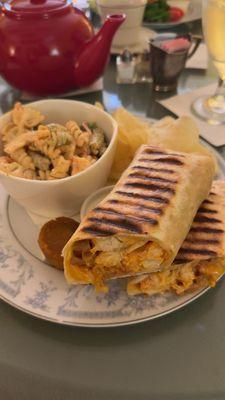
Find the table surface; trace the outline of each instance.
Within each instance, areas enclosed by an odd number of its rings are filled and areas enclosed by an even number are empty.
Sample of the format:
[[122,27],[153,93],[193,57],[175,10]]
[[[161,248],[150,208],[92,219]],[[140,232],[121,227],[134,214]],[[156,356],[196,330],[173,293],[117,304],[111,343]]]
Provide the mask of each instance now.
[[[0,301],[0,400],[68,400],[72,399],[105,400],[123,399],[136,400],[225,400],[225,279],[223,279],[215,290],[210,290],[197,301],[178,311],[165,317],[135,326],[109,329],[88,329],[60,326],[28,316]],[[110,112],[121,105],[131,111],[147,117],[158,118],[171,114],[155,101],[169,96],[152,93],[150,84],[122,85],[118,86],[115,82],[115,64],[112,60],[104,76],[104,91],[81,96],[75,99],[91,102],[102,101]],[[178,93],[214,82],[216,75],[211,65],[207,71],[185,70],[179,82]],[[0,87],[0,105],[4,113],[15,98],[19,98],[19,94],[8,90],[3,83]],[[200,28],[200,21],[187,26],[179,26],[179,32],[188,31],[198,32]],[[219,152],[225,156],[225,149],[220,147]]]

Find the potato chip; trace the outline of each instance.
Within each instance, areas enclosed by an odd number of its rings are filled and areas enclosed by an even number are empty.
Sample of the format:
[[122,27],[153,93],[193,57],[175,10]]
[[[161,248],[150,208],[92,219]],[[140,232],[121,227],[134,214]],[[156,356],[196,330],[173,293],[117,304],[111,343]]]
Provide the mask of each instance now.
[[135,151],[144,143],[147,143],[150,133],[150,128],[148,124],[144,122],[139,118],[133,115],[129,112],[123,108],[118,108],[113,115],[114,118],[117,122],[119,126],[119,138],[127,142],[131,148]]
[[197,125],[191,117],[187,116],[183,116],[177,119],[170,117],[166,117],[151,124],[146,122],[141,118],[133,115],[122,107],[116,110],[113,115],[118,124],[118,143],[115,157],[111,171],[109,180],[110,184],[115,183],[132,160],[138,148],[143,144],[148,144],[153,145],[171,150],[192,153],[201,153],[212,157],[214,160],[216,171],[217,169],[217,162],[212,152],[199,142],[199,130]]
[[132,160],[138,148],[143,144],[148,142],[150,135],[151,128],[148,124],[144,122],[139,118],[133,115],[123,108],[118,108],[113,115],[118,124],[118,141],[116,153],[115,157],[111,171],[109,181],[108,183],[112,183],[117,181],[122,173],[128,166]]
[[177,119],[170,117],[166,117],[154,123],[151,127],[151,136],[148,142],[149,144],[165,148],[176,151],[191,153],[200,153],[212,157],[214,161],[216,170],[217,170],[217,162],[213,153],[207,148],[199,142],[199,130],[197,125],[191,117],[187,116],[182,116]]

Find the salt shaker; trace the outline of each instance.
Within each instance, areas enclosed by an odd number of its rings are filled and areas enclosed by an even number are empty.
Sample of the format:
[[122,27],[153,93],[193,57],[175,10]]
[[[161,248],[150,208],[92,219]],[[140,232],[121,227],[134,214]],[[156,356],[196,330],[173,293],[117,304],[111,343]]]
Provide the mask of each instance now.
[[117,83],[122,84],[131,84],[135,82],[135,59],[132,54],[128,49],[126,49],[118,56],[117,57],[116,61],[117,69],[117,80],[116,78]]

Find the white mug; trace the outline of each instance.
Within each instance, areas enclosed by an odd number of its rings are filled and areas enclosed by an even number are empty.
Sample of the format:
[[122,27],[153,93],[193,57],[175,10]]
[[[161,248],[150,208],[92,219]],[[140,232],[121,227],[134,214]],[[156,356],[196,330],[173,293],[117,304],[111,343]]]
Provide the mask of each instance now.
[[139,43],[139,39],[141,24],[142,24],[143,16],[147,0],[97,0],[97,5],[99,13],[103,23],[109,14],[121,14],[121,13],[126,15],[126,19],[119,29],[115,35],[113,42],[113,47],[119,47],[123,48],[127,46],[132,46]]

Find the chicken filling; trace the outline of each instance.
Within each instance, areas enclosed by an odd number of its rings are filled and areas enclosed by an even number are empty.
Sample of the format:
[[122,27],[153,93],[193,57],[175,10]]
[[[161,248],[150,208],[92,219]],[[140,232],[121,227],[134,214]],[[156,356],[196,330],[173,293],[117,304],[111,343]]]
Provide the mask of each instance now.
[[82,283],[93,283],[98,290],[108,290],[103,281],[108,279],[130,275],[130,274],[135,275],[142,272],[147,272],[158,271],[165,258],[165,252],[158,244],[142,239],[122,237],[115,237],[96,239],[85,241],[77,242],[73,250],[70,260],[70,274],[76,281],[80,281]]
[[161,272],[152,273],[142,280],[138,282],[132,281],[128,284],[128,292],[135,294],[142,293],[148,294],[161,293],[170,290],[175,291],[175,293],[179,295],[189,290],[192,290],[200,286],[208,286],[214,287],[218,279],[225,271],[225,263],[221,263],[218,259],[217,261],[203,261],[198,263],[194,262],[182,265],[175,269]]

